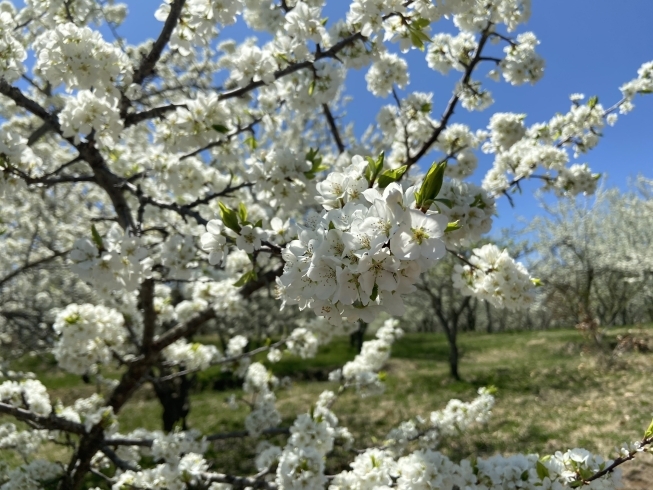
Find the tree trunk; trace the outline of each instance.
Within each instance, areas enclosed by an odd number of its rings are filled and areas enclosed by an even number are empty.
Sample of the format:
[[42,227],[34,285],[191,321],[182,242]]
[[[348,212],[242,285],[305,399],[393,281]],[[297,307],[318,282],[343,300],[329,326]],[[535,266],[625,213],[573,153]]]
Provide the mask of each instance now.
[[492,333],[493,331],[493,322],[490,304],[486,301],[484,301],[486,312],[487,317],[487,321],[486,332],[488,333]]
[[458,369],[459,363],[459,351],[457,346],[456,337],[456,328],[452,329],[447,329],[446,333],[449,346],[449,363],[450,373],[451,377],[457,381],[461,380]]
[[364,341],[364,338],[368,324],[362,321],[359,321],[359,325],[358,329],[350,334],[350,345],[356,348],[358,353],[360,353],[362,349],[362,345]]
[[190,398],[189,400],[190,389],[194,380],[194,376],[183,375],[172,379],[163,381],[159,380],[152,381],[152,384],[163,409],[162,417],[163,431],[168,432],[172,432],[180,421],[182,430],[187,430],[187,417],[190,411]]

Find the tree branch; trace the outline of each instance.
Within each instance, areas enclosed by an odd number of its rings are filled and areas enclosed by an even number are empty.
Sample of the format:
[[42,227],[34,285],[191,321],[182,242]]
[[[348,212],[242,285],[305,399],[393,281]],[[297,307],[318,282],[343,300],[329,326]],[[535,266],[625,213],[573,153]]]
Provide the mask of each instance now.
[[170,38],[173,31],[177,25],[186,0],[173,0],[171,5],[169,14],[160,33],[151,50],[142,60],[140,65],[133,75],[133,83],[141,84],[145,78],[152,74],[156,64],[160,58],[162,53]]
[[28,410],[0,402],[0,413],[8,414],[19,420],[35,424],[43,429],[54,430],[60,430],[81,435],[85,434],[85,428],[83,424],[78,423],[56,416],[52,414],[47,417],[38,415]]
[[49,262],[59,257],[61,257],[67,254],[68,250],[64,251],[55,251],[53,255],[46,257],[27,264],[20,268],[13,271],[1,279],[0,280],[0,288],[5,284],[17,276],[24,272],[28,270],[39,266]]
[[338,147],[339,153],[343,153],[345,151],[345,147],[343,143],[338,129],[334,118],[329,107],[326,103],[322,105],[324,114],[325,114],[328,124],[334,139],[337,147]]

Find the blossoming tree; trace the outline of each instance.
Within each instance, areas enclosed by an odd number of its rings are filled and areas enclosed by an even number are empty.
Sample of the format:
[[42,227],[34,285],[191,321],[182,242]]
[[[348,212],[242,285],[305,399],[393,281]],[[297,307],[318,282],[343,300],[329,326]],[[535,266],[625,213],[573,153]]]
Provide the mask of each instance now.
[[[12,300],[2,307],[3,343],[9,343],[20,312],[30,321],[52,323],[54,357],[62,370],[96,378],[99,393],[68,406],[53,404],[43,384],[26,374],[0,383],[0,412],[21,422],[0,425],[0,448],[13,448],[25,457],[25,464],[0,471],[1,488],[85,488],[93,478],[101,488],[227,488],[306,489],[437,488],[446,489],[619,487],[617,467],[651,445],[651,429],[639,443],[625,445],[617,459],[606,461],[579,448],[545,458],[530,454],[453,462],[437,450],[440,439],[487,419],[494,400],[490,389],[469,404],[453,401],[445,409],[395,428],[379,446],[352,451],[351,470],[327,477],[325,469],[335,444],[356,444],[334,414],[339,393],[352,389],[367,397],[383,390],[379,372],[401,332],[390,318],[358,356],[330,376],[341,388],[321,394],[310,413],[299,414],[291,428],[281,428],[275,404],[276,378],[251,357],[266,349],[271,363],[288,351],[305,357],[314,354],[318,344],[382,315],[400,316],[421,272],[450,252],[455,253],[491,229],[496,200],[526,179],[541,178],[545,188],[563,196],[593,192],[597,178],[586,165],[571,162],[597,145],[603,127],[632,108],[634,95],[653,91],[653,62],[642,65],[637,78],[621,87],[623,97],[610,107],[573,95],[569,112],[527,127],[524,114],[494,113],[485,128],[475,129],[457,121],[456,110],[482,111],[494,102],[483,76],[514,85],[538,82],[544,69],[534,33],[519,31],[530,14],[530,0],[353,0],[343,20],[325,19],[322,0],[165,0],[153,14],[163,24],[156,39],[136,46],[102,37],[97,25],[114,31],[128,13],[125,5],[108,0],[27,0],[23,3],[0,2],[0,191],[3,195],[0,287]],[[245,435],[288,434],[284,446],[262,445],[256,460],[257,475],[238,475],[203,458],[211,441],[225,435],[202,435],[193,431],[121,433],[116,418],[142,384],[185,375],[218,363],[244,377],[243,390],[253,398]],[[533,283],[526,270],[495,246],[485,245],[456,267],[451,281],[463,292],[512,309],[531,302]],[[311,311],[317,316],[267,348],[246,352],[247,331],[231,328],[228,318],[239,313],[243,298],[258,294],[272,284],[282,307]],[[349,70],[363,68],[369,92],[392,101],[379,110],[376,125],[359,138],[337,119],[347,98],[343,82]],[[410,82],[405,52],[421,49],[428,67],[439,73],[459,72],[447,104],[438,112],[431,93],[397,93]],[[268,41],[217,42],[218,32],[239,18]],[[224,350],[188,341],[209,324],[229,338]],[[34,451],[47,440],[68,445],[67,460],[34,459]],[[465,181],[477,168],[477,150],[495,156],[481,187]],[[53,313],[30,320],[30,304]],[[108,366],[120,371],[117,381],[102,376]],[[438,32],[453,23],[457,34]]]

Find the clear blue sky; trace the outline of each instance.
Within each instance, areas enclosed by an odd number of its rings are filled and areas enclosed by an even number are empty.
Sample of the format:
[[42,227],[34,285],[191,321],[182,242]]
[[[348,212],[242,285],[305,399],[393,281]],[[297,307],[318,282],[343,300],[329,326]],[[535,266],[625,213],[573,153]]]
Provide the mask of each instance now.
[[[534,0],[531,20],[519,30],[533,30],[541,42],[539,50],[547,62],[544,79],[534,86],[513,87],[505,83],[487,82],[496,102],[490,109],[481,113],[469,113],[462,108],[457,111],[453,120],[468,124],[475,129],[485,127],[492,113],[497,111],[527,113],[527,124],[547,120],[557,112],[566,112],[569,107],[568,95],[580,91],[588,96],[597,95],[606,107],[619,100],[618,86],[635,77],[637,68],[644,62],[653,59],[653,0],[627,0],[620,2],[601,0]],[[607,185],[625,188],[628,180],[640,174],[653,179],[653,95],[637,98],[635,111],[619,119],[615,127],[607,127],[600,145],[587,155],[582,155],[577,163],[589,163],[593,170],[607,175]],[[445,107],[458,73],[443,77],[426,66],[421,52],[414,50],[409,55],[411,82],[408,89],[434,92],[434,109],[436,116]],[[348,119],[355,121],[357,133],[362,132],[373,120],[379,106],[390,101],[373,97],[365,88],[364,72],[352,72],[347,80],[347,92],[355,98],[349,108]],[[133,43],[156,35],[161,26],[152,15],[160,0],[127,0],[131,15],[118,32]],[[515,195],[516,208],[512,210],[505,198],[500,199],[497,227],[507,227],[515,223],[518,216],[531,217],[541,211],[531,191],[539,186],[526,184],[524,195]],[[343,0],[327,0],[326,14],[332,21],[340,17],[350,3]],[[233,38],[240,39],[250,34],[242,22],[221,33],[221,39]],[[490,162],[481,160],[481,172],[474,180],[479,181]],[[450,23],[444,20],[443,29],[450,30]]]

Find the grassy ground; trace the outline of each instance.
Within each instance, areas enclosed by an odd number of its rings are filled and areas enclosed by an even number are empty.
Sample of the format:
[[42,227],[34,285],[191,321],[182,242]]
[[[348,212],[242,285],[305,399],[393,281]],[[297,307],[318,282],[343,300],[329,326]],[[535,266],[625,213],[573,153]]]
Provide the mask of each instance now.
[[[496,453],[535,452],[544,454],[579,446],[606,455],[620,442],[639,440],[653,417],[652,379],[653,353],[630,353],[617,357],[600,354],[575,330],[461,335],[459,343],[462,352],[460,370],[464,381],[456,382],[448,377],[447,345],[443,336],[431,334],[409,334],[394,345],[392,358],[387,368],[386,395],[372,400],[345,394],[334,407],[342,425],[347,426],[356,438],[356,447],[364,447],[383,437],[394,425],[417,415],[428,416],[431,411],[442,408],[450,398],[473,399],[478,387],[492,385],[498,387],[497,402],[489,425],[448,444],[443,449],[453,457],[484,456]],[[336,388],[332,383],[318,380],[356,355],[346,339],[341,339],[322,349],[317,358],[307,361],[287,357],[271,368],[278,377],[289,376],[295,380],[291,388],[280,391],[278,407],[286,424],[291,424],[293,415],[308,410],[322,390]],[[225,401],[234,391],[212,389],[213,380],[222,376],[217,368],[202,375],[197,385],[204,388],[193,393],[189,425],[206,433],[242,430],[245,411],[231,411]],[[60,398],[64,404],[72,403],[77,397],[90,395],[94,388],[80,382],[78,377],[67,375],[50,368],[49,361],[39,358],[26,360],[16,367],[38,371],[54,399]],[[144,387],[120,415],[121,433],[137,427],[160,428],[160,408],[152,392]],[[230,441],[216,444],[213,453],[220,466],[247,471],[255,448],[249,440]],[[652,458],[643,457],[627,469],[628,488],[645,490],[653,479]],[[653,335],[653,328],[639,330],[639,335]],[[609,341],[627,329],[611,331]],[[346,460],[336,457],[334,470]]]

